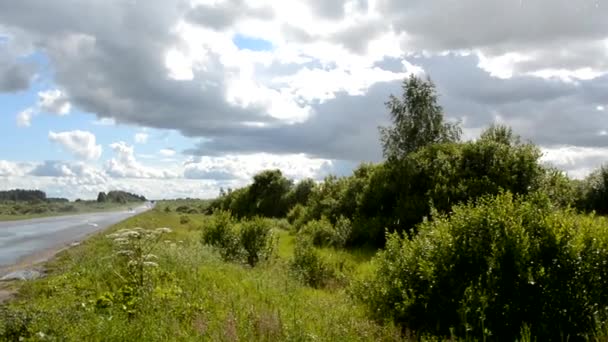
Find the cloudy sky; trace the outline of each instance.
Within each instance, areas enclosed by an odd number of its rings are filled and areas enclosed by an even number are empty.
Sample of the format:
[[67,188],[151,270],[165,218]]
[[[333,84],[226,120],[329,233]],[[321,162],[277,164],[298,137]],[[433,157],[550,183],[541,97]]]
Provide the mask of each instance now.
[[0,188],[40,188],[52,196],[92,198],[100,191],[124,189],[155,198],[216,196],[219,188],[243,185],[259,170],[278,167],[291,178],[321,178],[330,173],[345,175],[362,161],[381,161],[377,126],[387,124],[388,116],[383,104],[391,93],[399,94],[401,80],[411,73],[430,75],[437,85],[447,117],[462,122],[466,139],[473,139],[492,121],[511,125],[517,133],[543,147],[545,160],[565,170],[573,177],[581,177],[608,159],[608,4],[595,0],[439,0],[435,1],[369,0],[86,0],[0,0]]

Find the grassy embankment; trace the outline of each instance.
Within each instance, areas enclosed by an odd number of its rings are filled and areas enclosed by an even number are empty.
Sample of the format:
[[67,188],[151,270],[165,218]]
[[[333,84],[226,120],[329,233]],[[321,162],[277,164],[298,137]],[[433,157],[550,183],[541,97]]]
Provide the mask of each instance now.
[[45,217],[66,215],[117,210],[126,209],[131,207],[140,205],[140,203],[132,203],[128,204],[108,202],[102,203],[95,201],[81,201],[79,202],[63,202],[55,203],[41,202],[37,203],[23,202],[0,202],[0,221],[20,220]]
[[[75,248],[65,251],[48,264],[49,276],[39,280],[21,283],[17,297],[0,314],[5,326],[0,323],[0,337],[11,329],[17,335],[27,335],[36,341],[42,336],[48,340],[91,341],[179,341],[201,340],[224,341],[363,341],[398,340],[399,332],[390,325],[382,326],[368,319],[363,309],[349,298],[346,283],[318,290],[304,285],[293,276],[288,265],[294,250],[294,237],[290,232],[278,228],[274,230],[279,238],[274,259],[252,268],[241,264],[222,261],[217,252],[201,244],[201,229],[210,218],[202,214],[182,214],[165,210],[166,204],[161,202],[155,209],[129,219],[94,237]],[[158,257],[155,261],[159,266],[145,269],[145,287],[149,289],[136,296],[132,294],[138,290],[125,285],[112,241],[105,236],[120,229],[135,227],[150,229],[169,226],[173,231],[162,236],[151,252]],[[346,278],[354,279],[370,271],[370,253],[337,251],[323,248],[320,252],[329,260],[339,260],[341,264],[348,264]]]

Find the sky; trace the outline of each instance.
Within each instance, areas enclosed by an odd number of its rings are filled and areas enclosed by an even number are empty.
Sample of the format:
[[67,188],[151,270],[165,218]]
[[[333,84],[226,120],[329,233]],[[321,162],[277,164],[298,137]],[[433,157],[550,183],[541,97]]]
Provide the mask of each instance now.
[[279,167],[287,177],[321,179],[329,174],[346,175],[362,162],[380,162],[382,158],[378,127],[390,123],[384,103],[391,94],[400,95],[401,83],[410,73],[433,79],[447,120],[460,121],[466,139],[475,139],[485,127],[495,122],[511,126],[518,135],[542,147],[544,161],[579,179],[608,161],[608,13],[608,4],[597,0],[411,0],[222,0],[19,0],[0,0],[0,189],[37,188],[54,197],[95,198],[98,192],[117,189],[135,192],[154,199],[187,197],[208,198],[216,196],[221,188],[245,186],[257,171]]

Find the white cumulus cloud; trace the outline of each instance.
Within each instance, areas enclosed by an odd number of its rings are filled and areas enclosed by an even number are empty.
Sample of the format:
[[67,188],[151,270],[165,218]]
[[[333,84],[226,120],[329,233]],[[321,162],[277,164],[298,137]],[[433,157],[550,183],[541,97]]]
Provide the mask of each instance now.
[[143,165],[137,161],[134,155],[134,147],[125,143],[125,142],[120,141],[111,144],[110,146],[114,152],[115,157],[107,161],[105,170],[110,176],[120,178],[157,178],[162,179],[171,178],[175,178],[179,175],[175,171],[171,170],[151,168]]
[[68,99],[66,95],[63,91],[56,89],[50,89],[52,90],[43,91],[38,93],[39,98],[38,103],[38,108],[43,112],[51,113],[56,114],[61,116],[69,114],[71,108],[71,104]]
[[50,131],[48,135],[49,140],[54,143],[59,144],[62,148],[76,157],[81,159],[92,160],[98,160],[102,153],[102,149],[101,145],[96,144],[96,139],[95,135],[88,131],[74,130],[75,131],[57,132]]
[[33,108],[27,108],[19,113],[16,120],[19,127],[27,127],[31,126],[31,122],[32,118],[35,113]]
[[136,133],[134,137],[135,142],[141,144],[145,144],[148,140],[148,134],[146,133],[138,132],[140,133]]

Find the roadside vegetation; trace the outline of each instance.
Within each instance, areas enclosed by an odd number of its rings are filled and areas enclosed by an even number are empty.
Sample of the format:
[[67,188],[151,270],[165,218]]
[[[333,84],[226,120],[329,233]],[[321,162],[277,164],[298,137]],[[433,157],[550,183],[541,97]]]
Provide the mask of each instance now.
[[145,197],[122,191],[111,191],[107,193],[101,192],[96,200],[84,200],[78,199],[74,201],[70,201],[64,198],[53,198],[47,197],[43,191],[37,190],[29,190],[15,189],[17,190],[0,191],[0,221],[25,219],[50,216],[106,211],[127,208],[133,203],[145,201]]
[[459,123],[445,122],[433,82],[412,76],[404,81],[402,97],[391,97],[387,103],[393,124],[380,130],[385,162],[361,165],[348,177],[329,176],[320,182],[308,179],[295,182],[283,176],[280,170],[266,170],[254,176],[251,184],[243,188],[223,190],[214,201],[188,200],[159,202],[153,210],[127,220],[75,248],[66,251],[48,265],[48,277],[20,284],[18,296],[0,310],[0,337],[36,340],[145,341],[295,341],[504,340],[508,341],[599,340],[608,339],[608,221],[602,216],[608,212],[608,169],[600,168],[583,180],[572,180],[560,171],[540,163],[541,151],[533,143],[522,141],[508,126],[490,125],[476,141],[461,142]]

